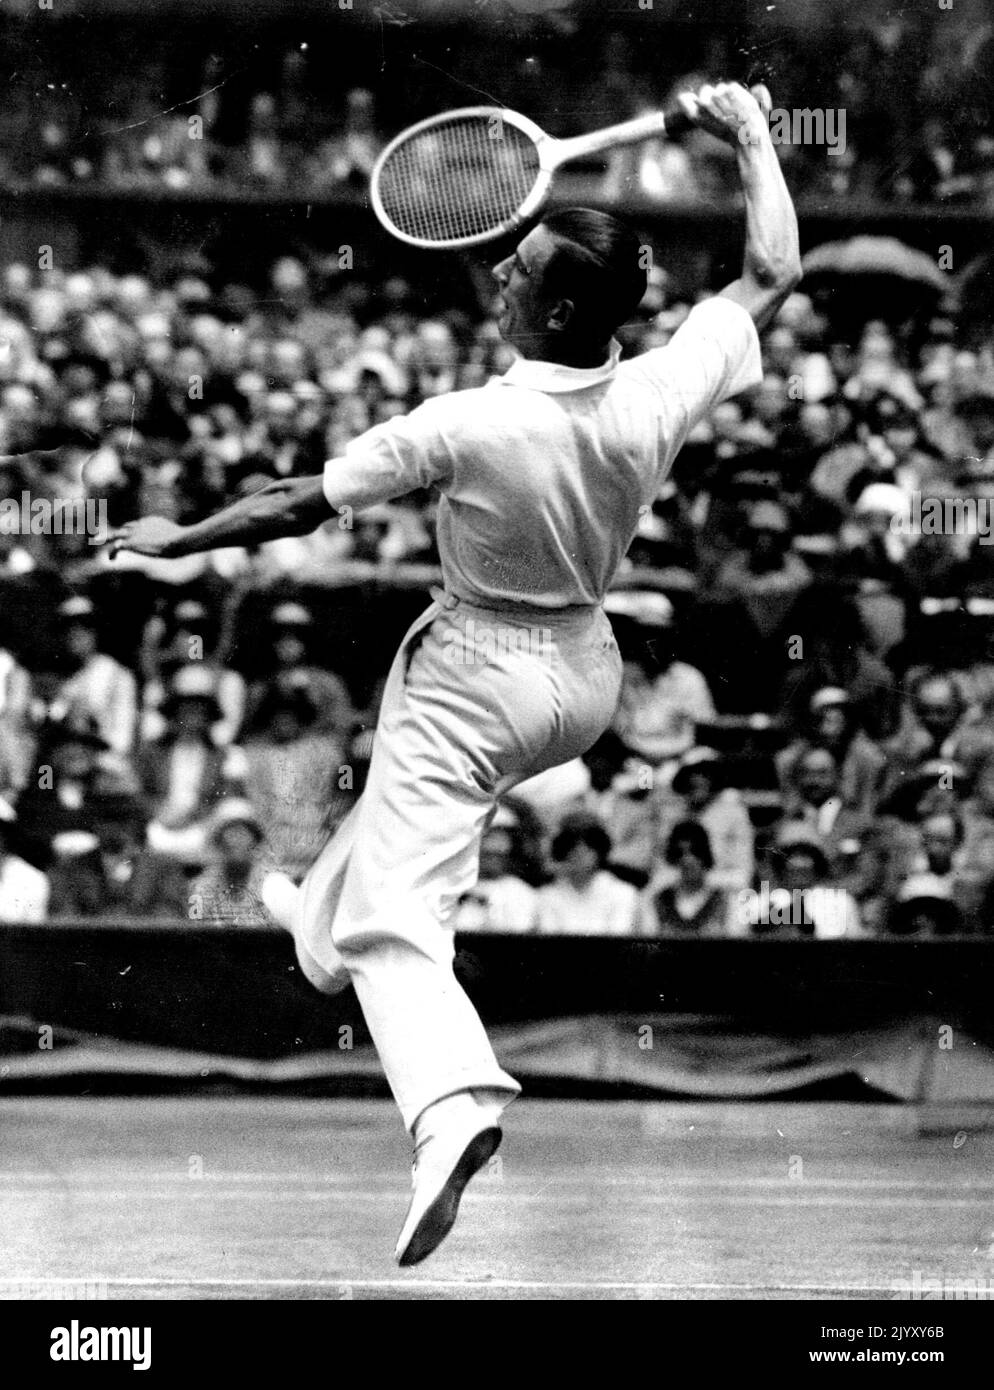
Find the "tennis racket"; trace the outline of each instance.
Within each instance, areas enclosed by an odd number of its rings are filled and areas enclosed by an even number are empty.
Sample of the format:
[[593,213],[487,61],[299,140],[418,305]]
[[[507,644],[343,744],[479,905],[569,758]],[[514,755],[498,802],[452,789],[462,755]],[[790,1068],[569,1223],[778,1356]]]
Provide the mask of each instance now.
[[394,237],[419,248],[452,249],[490,241],[510,232],[536,213],[546,197],[556,170],[563,164],[611,148],[674,135],[691,128],[694,123],[682,110],[651,114],[569,139],[554,139],[522,114],[494,106],[477,106],[454,110],[419,122],[396,136],[381,153],[371,175],[371,200],[376,217]]

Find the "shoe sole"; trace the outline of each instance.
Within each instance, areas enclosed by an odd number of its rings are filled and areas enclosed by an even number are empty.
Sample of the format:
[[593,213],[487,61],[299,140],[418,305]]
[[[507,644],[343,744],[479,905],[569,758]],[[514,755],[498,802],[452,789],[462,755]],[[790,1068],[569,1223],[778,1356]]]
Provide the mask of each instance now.
[[496,1126],[481,1131],[470,1141],[437,1198],[428,1208],[415,1229],[404,1251],[398,1258],[399,1266],[406,1267],[416,1265],[426,1258],[440,1245],[455,1223],[463,1191],[470,1180],[498,1149],[502,1139],[502,1130]]

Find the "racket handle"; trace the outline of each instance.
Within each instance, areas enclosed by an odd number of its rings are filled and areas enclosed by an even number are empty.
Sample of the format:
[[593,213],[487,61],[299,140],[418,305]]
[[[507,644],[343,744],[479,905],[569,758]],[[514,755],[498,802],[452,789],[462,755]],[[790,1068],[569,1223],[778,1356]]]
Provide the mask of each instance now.
[[680,107],[675,107],[666,113],[655,112],[583,135],[555,141],[554,167],[572,160],[613,148],[681,134],[693,128],[695,124]]
[[664,114],[666,136],[673,138],[685,133],[695,128],[695,123],[682,108],[674,107]]

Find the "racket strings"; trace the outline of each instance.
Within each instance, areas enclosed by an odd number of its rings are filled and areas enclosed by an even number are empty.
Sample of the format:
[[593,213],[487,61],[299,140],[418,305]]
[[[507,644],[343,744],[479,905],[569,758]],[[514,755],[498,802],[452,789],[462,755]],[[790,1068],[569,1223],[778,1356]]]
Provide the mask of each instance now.
[[427,242],[444,242],[498,231],[508,223],[531,191],[539,174],[539,156],[534,141],[518,128],[492,115],[457,119],[421,132],[401,143],[385,161],[379,173],[378,192],[384,213],[399,231]]

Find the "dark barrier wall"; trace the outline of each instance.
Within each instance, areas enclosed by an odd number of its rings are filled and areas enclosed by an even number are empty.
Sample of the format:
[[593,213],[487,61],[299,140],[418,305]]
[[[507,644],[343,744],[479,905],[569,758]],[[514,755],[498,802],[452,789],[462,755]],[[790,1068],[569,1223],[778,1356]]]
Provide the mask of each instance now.
[[[458,938],[457,972],[489,1025],[588,1015],[719,1017],[730,1033],[804,1035],[851,1030],[926,1015],[969,1030],[977,1038],[994,1038],[991,1004],[994,940],[970,938],[913,941],[817,942],[803,940],[697,941],[542,938],[480,935]],[[244,1057],[273,1058],[340,1046],[340,1027],[352,1026],[355,1045],[368,1040],[353,991],[329,999],[316,993],[299,975],[289,937],[276,931],[179,926],[130,926],[119,923],[0,928],[0,1015],[127,1041]]]
[[[117,272],[174,273],[192,258],[223,267],[226,278],[258,282],[278,257],[315,251],[336,256],[343,245],[351,248],[353,269],[357,275],[409,274],[429,304],[434,297],[451,304],[456,286],[464,286],[468,306],[472,299],[468,270],[473,263],[489,267],[506,252],[498,241],[460,255],[433,252],[430,257],[387,237],[373,217],[364,192],[312,199],[305,195],[233,192],[189,193],[161,190],[123,191],[101,188],[3,188],[5,259],[36,266],[40,245],[52,245],[56,263],[65,269],[99,263]],[[955,243],[957,270],[991,247],[992,215],[967,209],[842,201],[829,206],[800,197],[798,204],[802,249],[863,233],[896,237],[936,257],[940,246]],[[681,294],[735,277],[741,255],[744,223],[740,208],[626,202],[623,213],[648,236]],[[602,204],[596,179],[562,176],[552,204]]]

